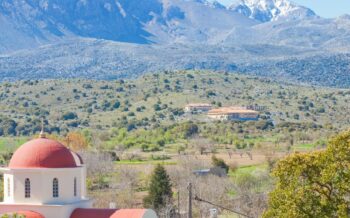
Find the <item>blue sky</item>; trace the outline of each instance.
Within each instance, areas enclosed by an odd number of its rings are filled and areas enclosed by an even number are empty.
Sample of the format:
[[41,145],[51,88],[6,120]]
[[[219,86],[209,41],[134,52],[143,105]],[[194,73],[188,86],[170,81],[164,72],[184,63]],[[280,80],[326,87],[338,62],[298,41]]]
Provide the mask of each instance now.
[[[350,14],[350,0],[291,0],[299,4],[310,8],[315,11],[318,15],[325,17],[336,17],[347,13]],[[217,0],[220,2],[227,5],[235,1],[236,0]]]

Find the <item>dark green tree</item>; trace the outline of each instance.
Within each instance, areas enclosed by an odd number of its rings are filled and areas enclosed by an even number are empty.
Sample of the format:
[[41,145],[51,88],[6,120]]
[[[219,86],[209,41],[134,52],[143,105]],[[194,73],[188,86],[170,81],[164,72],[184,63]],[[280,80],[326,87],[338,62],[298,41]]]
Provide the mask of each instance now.
[[229,167],[225,162],[223,159],[219,158],[217,158],[214,154],[212,157],[212,163],[215,167],[219,167],[224,169],[226,172],[227,174],[229,171]]
[[165,206],[166,206],[167,202],[171,201],[172,195],[172,187],[169,175],[167,173],[164,167],[160,165],[157,165],[152,175],[149,187],[148,196],[146,196],[143,200],[145,208],[146,207],[152,208],[156,210],[158,210]]
[[63,114],[62,118],[64,119],[62,120],[72,120],[78,118],[78,115],[74,112],[65,112],[67,113]]

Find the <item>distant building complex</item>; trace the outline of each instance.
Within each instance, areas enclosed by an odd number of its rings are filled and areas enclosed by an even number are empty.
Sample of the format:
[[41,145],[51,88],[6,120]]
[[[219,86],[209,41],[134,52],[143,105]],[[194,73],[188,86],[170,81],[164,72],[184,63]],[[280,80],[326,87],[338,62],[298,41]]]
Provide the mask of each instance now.
[[258,120],[259,116],[259,112],[257,111],[262,111],[266,110],[266,106],[251,106],[241,107],[237,106],[223,107],[213,109],[213,105],[205,103],[190,103],[192,104],[187,104],[184,109],[185,112],[194,114],[199,113],[206,113],[209,118],[214,120],[241,121]]
[[213,109],[209,111],[208,112],[208,117],[212,119],[218,120],[237,121],[241,121],[258,120],[259,114],[257,111],[247,109],[244,107],[220,107],[222,108]]
[[211,104],[201,103],[192,103],[194,104],[189,104],[185,106],[184,111],[187,113],[200,113],[207,112],[212,109],[212,105]]

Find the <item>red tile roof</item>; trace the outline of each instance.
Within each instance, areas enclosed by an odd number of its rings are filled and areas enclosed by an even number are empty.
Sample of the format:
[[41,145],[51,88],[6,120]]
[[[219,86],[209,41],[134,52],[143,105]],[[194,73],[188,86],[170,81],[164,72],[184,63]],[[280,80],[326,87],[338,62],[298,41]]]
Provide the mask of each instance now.
[[79,208],[74,210],[70,217],[71,218],[143,218],[147,210],[145,209],[122,209],[118,210],[114,209],[89,209]]
[[208,112],[208,115],[218,115],[235,114],[254,114],[258,114],[258,112],[253,110],[246,109],[241,107],[220,107],[222,108],[213,109]]

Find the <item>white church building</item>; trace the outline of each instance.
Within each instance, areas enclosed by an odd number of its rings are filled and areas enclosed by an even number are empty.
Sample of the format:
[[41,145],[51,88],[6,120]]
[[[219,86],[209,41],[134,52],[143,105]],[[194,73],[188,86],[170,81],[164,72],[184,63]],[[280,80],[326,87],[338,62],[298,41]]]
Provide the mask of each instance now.
[[92,200],[88,198],[86,190],[86,168],[80,156],[70,150],[59,142],[46,138],[42,131],[39,138],[30,141],[22,145],[18,149],[13,155],[7,168],[0,168],[4,179],[4,201],[0,203],[0,214],[17,214],[22,215],[27,218],[158,218],[154,210],[144,209],[92,209]]

